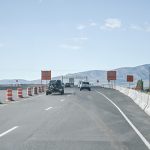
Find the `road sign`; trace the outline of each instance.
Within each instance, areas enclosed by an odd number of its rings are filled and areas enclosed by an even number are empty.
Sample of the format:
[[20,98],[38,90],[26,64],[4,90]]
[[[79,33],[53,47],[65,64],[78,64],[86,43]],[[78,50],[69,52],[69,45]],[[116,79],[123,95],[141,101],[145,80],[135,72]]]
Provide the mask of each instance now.
[[108,81],[112,80],[116,80],[116,71],[107,71],[107,79]]
[[51,71],[41,71],[41,80],[51,80]]
[[133,82],[134,78],[133,75],[127,75],[127,82]]

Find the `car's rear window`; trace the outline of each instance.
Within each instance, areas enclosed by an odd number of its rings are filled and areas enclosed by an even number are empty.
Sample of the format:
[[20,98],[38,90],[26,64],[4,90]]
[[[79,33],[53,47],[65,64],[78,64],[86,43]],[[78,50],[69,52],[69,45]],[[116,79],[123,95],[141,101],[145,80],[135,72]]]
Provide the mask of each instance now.
[[56,81],[57,80],[52,80],[51,79],[50,84],[54,84]]
[[81,82],[84,84],[89,84],[89,82]]

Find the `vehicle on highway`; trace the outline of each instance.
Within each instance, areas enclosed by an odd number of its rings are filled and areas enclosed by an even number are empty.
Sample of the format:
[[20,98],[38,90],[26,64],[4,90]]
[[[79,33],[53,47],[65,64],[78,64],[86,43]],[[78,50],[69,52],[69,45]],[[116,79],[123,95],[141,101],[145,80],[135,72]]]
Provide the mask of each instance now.
[[86,89],[90,91],[91,91],[91,87],[89,82],[86,82],[82,81],[80,85],[80,91],[84,89]]
[[79,89],[82,81],[79,81],[78,86]]
[[61,81],[62,80],[50,80],[49,84],[48,89],[46,92],[46,96],[47,95],[54,93],[60,93],[62,96],[64,93],[64,87]]
[[71,84],[69,83],[65,83],[65,87],[71,87]]
[[66,84],[62,83],[62,86],[65,87],[65,85]]

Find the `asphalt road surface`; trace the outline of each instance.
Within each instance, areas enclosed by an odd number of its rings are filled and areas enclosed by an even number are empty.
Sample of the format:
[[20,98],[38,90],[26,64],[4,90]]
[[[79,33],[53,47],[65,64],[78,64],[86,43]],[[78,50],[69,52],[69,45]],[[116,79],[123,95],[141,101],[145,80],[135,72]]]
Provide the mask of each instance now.
[[150,139],[150,117],[146,114],[128,97],[115,90],[99,88],[93,88],[92,91],[80,91],[76,88],[65,88],[65,95],[56,94],[47,96],[44,94],[8,104],[0,105],[0,150],[148,150]]

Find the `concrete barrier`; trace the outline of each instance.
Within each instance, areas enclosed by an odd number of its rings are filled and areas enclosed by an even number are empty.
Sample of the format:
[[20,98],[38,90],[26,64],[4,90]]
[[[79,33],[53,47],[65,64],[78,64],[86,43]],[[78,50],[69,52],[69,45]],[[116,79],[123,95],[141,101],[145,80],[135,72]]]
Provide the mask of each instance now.
[[135,100],[135,103],[138,105],[140,105],[142,96],[140,95],[143,93],[139,92],[138,91],[137,96]]
[[149,116],[150,114],[150,94],[148,98],[148,103],[145,109],[145,111]]
[[129,89],[128,88],[124,88],[123,92],[125,95],[129,95]]
[[139,92],[135,90],[122,87],[118,87],[117,85],[116,90],[117,90],[126,95],[130,97],[137,105],[149,115],[150,115],[150,95],[140,92]]
[[141,100],[139,105],[144,111],[146,107],[147,107],[149,98],[149,95],[144,93],[141,93]]
[[120,87],[119,91],[124,94],[127,95],[128,95],[129,91],[129,89],[121,87]]
[[136,90],[134,90],[130,89],[129,92],[128,96],[135,101],[136,101],[138,93]]

